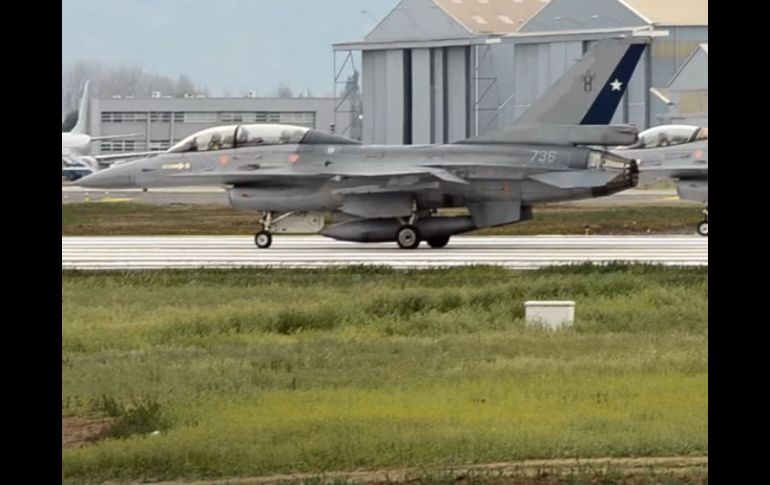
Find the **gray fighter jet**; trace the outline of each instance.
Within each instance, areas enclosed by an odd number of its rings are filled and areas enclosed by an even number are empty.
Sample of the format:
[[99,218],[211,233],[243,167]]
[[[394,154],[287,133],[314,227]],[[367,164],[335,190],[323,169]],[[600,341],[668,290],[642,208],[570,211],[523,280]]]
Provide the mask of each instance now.
[[[532,218],[532,204],[603,196],[636,186],[638,174],[636,162],[586,145],[608,147],[635,143],[639,136],[634,126],[609,124],[646,44],[634,39],[612,39],[599,42],[508,129],[448,145],[376,146],[306,128],[286,125],[248,124],[213,127],[191,135],[160,155],[116,166],[81,179],[79,185],[96,188],[185,186],[206,184],[227,185],[232,208],[262,212],[261,227],[254,240],[258,248],[270,247],[273,233],[316,232],[336,239],[361,242],[396,241],[400,248],[415,249],[424,240],[433,248],[445,247],[451,236],[481,228],[511,224]],[[466,208],[470,215],[438,216],[436,211],[443,208]],[[326,212],[332,212],[331,224],[325,227]]]
[[708,128],[688,125],[663,125],[646,130],[639,134],[639,140],[633,145],[616,149],[614,153],[621,156],[636,159],[641,173],[659,177],[671,178],[677,180],[677,191],[681,199],[702,202],[707,206],[703,209],[704,219],[697,227],[698,233],[703,236],[708,236]]

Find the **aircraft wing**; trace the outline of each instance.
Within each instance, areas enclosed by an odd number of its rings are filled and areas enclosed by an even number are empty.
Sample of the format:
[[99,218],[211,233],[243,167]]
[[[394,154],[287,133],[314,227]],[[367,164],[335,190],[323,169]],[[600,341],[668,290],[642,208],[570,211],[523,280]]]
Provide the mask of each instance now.
[[320,174],[322,175],[346,178],[355,178],[359,177],[366,178],[385,178],[414,175],[415,176],[425,176],[432,177],[444,182],[459,184],[468,184],[468,181],[446,170],[440,168],[423,166],[407,167],[400,169],[391,169],[387,167],[365,167],[349,169],[344,169],[337,171],[325,171]]
[[178,173],[172,177],[196,179],[200,180],[205,178],[207,182],[216,182],[233,185],[245,185],[283,178],[299,179],[303,177],[312,178],[321,178],[338,181],[358,179],[366,184],[353,187],[346,187],[338,189],[338,193],[367,193],[400,192],[425,188],[430,182],[434,185],[441,182],[463,185],[468,185],[467,181],[448,171],[440,168],[418,166],[398,168],[392,167],[369,167],[333,169],[326,169],[317,173],[288,170],[284,167],[246,170],[218,173]]

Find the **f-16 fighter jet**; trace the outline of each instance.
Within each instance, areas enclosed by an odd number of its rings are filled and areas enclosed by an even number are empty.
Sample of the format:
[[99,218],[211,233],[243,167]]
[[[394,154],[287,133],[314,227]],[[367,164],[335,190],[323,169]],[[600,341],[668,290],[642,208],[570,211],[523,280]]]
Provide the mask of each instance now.
[[[99,188],[222,185],[227,187],[232,208],[262,212],[262,219],[254,241],[259,248],[269,248],[275,233],[314,232],[336,239],[360,242],[396,242],[400,248],[414,249],[424,240],[433,248],[445,247],[453,234],[516,223],[532,218],[532,204],[604,196],[636,186],[638,175],[637,162],[606,151],[588,147],[630,145],[639,139],[636,127],[609,124],[646,44],[632,38],[603,40],[596,44],[509,128],[447,145],[370,146],[354,140],[303,127],[266,124],[241,124],[210,128],[189,136],[162,154],[116,166],[82,178],[79,186]],[[441,208],[467,208],[469,216],[441,216],[436,213]],[[332,212],[331,224],[325,225],[324,213]]]
[[708,128],[689,125],[663,125],[646,130],[639,134],[639,142],[627,147],[620,147],[613,152],[624,157],[632,157],[637,160],[641,172],[655,176],[676,179],[679,197],[684,200],[691,200],[705,203],[704,219],[697,227],[698,233],[703,236],[708,236]]

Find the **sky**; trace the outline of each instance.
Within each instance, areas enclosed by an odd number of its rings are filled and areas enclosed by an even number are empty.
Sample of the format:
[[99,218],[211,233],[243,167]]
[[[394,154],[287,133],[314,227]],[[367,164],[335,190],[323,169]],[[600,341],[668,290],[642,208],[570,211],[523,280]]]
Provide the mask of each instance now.
[[62,0],[62,63],[66,64],[75,61],[97,61],[110,66],[138,66],[146,71],[175,78],[182,74],[188,75],[195,84],[208,86],[211,96],[240,95],[252,90],[263,96],[272,94],[283,83],[300,93],[310,89],[315,96],[333,92],[333,52],[331,44],[360,40],[397,4],[396,0]]

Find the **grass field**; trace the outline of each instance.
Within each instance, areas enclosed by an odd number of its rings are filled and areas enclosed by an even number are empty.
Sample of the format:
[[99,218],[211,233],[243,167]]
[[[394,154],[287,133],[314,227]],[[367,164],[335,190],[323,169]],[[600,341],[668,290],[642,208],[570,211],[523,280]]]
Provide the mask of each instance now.
[[[172,205],[160,206],[120,202],[116,203],[78,203],[62,205],[62,236],[84,235],[252,235],[256,230],[258,219],[256,213],[234,211],[228,207],[219,205]],[[699,206],[685,205],[588,207],[569,205],[549,205],[535,208],[534,219],[523,223],[477,231],[476,234],[513,235],[558,234],[625,234],[694,234],[694,229],[700,218]]]
[[[609,266],[558,268],[519,273],[490,267],[413,272],[371,268],[305,271],[271,270],[105,273],[63,272],[62,416],[109,416],[115,419],[109,438],[83,448],[63,450],[63,477],[67,483],[261,476],[266,474],[402,467],[432,468],[536,458],[697,455],[707,454],[708,269]],[[575,299],[576,326],[556,334],[523,326],[524,301],[531,299]]]

